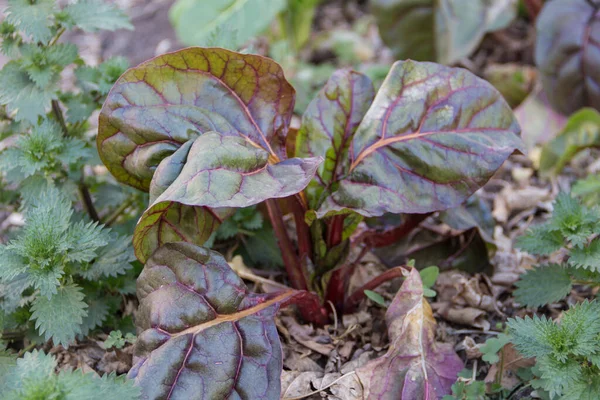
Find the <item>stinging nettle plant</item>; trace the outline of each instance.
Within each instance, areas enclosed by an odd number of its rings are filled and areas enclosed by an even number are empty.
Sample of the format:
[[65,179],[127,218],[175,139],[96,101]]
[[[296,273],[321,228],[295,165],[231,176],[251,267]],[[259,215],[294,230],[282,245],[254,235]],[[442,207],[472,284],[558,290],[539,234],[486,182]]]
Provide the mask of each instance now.
[[[267,58],[215,48],[190,48],[157,57],[125,72],[110,91],[101,113],[97,141],[99,154],[110,172],[121,182],[150,193],[150,204],[136,226],[133,239],[136,257],[147,266],[138,280],[138,296],[141,302],[137,326],[142,329],[136,348],[136,361],[131,374],[145,386],[154,380],[164,384],[145,393],[155,399],[165,390],[186,390],[172,373],[175,365],[188,367],[184,373],[215,373],[215,378],[237,376],[229,384],[209,390],[218,397],[236,392],[241,398],[278,398],[278,379],[272,379],[271,370],[281,371],[279,343],[272,319],[277,307],[294,301],[307,321],[323,324],[328,318],[324,302],[330,299],[341,312],[353,309],[367,290],[400,273],[394,268],[351,295],[347,284],[356,262],[347,260],[350,248],[390,244],[410,231],[430,213],[458,206],[483,185],[511,154],[522,149],[518,125],[509,106],[492,86],[465,70],[412,61],[396,62],[376,95],[368,77],[352,70],[337,70],[308,108],[297,133],[290,128],[295,92],[276,63]],[[200,247],[236,209],[264,203],[279,244],[292,291],[269,295],[252,295],[219,254]],[[191,362],[186,355],[166,361],[175,351],[205,347],[218,331],[231,342],[219,342],[221,352],[206,357],[220,359],[234,347],[252,358],[213,372]],[[377,217],[387,213],[404,214],[403,223],[392,230],[355,232],[363,217]],[[285,210],[293,215],[296,236],[290,238],[283,218]],[[253,378],[256,383],[257,365],[265,365],[263,386],[243,384]],[[258,328],[271,333],[253,345],[241,338],[255,338],[252,332]],[[163,359],[171,368],[152,368]],[[229,368],[238,368],[239,374],[230,375]]]

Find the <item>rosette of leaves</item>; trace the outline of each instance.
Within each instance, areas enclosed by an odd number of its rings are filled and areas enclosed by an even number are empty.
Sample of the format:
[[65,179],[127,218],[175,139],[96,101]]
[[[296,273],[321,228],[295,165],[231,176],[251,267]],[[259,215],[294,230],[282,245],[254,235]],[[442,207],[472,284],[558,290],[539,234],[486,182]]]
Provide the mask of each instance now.
[[[104,163],[118,180],[150,193],[150,204],[133,233],[136,255],[143,262],[162,244],[181,240],[202,245],[223,220],[236,209],[266,201],[292,285],[301,289],[326,282],[320,279],[339,263],[347,250],[348,239],[362,217],[378,216],[388,213],[426,213],[458,206],[485,183],[511,153],[522,148],[518,125],[508,105],[491,85],[466,71],[429,63],[399,62],[394,65],[376,96],[368,76],[349,70],[338,70],[308,107],[290,154],[296,158],[286,158],[286,142],[295,94],[278,65],[267,58],[219,49],[190,48],[158,57],[128,71],[118,81],[107,98],[100,117],[98,148]],[[276,198],[286,198],[296,222],[298,250],[294,249],[285,229]],[[306,256],[318,267],[312,282],[303,282],[309,274],[301,269]]]
[[517,240],[516,246],[532,254],[543,256],[547,256],[562,249],[566,250],[566,261],[562,264],[554,264],[538,266],[526,272],[516,284],[515,298],[518,302],[528,306],[537,307],[560,300],[569,294],[574,284],[594,286],[600,286],[600,241],[596,236],[600,233],[599,212],[597,208],[589,208],[581,204],[579,200],[573,198],[568,194],[562,193],[556,198],[552,215],[547,222],[529,229],[526,234]]
[[81,399],[98,400],[109,398],[113,398],[121,400],[134,400],[139,398],[139,389],[133,386],[132,382],[111,374],[99,377],[93,373],[84,374],[81,370],[54,372],[58,365],[54,356],[35,350],[12,362],[14,366],[7,370],[0,369],[1,396],[3,400],[44,399],[77,400]]
[[596,0],[553,0],[545,3],[536,23],[537,35],[535,53],[535,61],[538,68],[543,85],[549,101],[556,110],[567,115],[572,113],[583,107],[592,107],[600,111],[600,17],[598,12],[600,8],[600,2]]
[[183,398],[190,399],[279,399],[282,364],[282,352],[274,316],[280,305],[299,293],[291,290],[273,296],[250,293],[243,282],[230,267],[220,254],[188,243],[179,242],[164,245],[151,256],[138,280],[138,296],[140,303],[136,323],[140,331],[134,353],[134,364],[129,375],[141,389],[143,399]]
[[590,302],[586,300],[564,312],[559,322],[553,321],[543,316],[509,319],[508,324],[509,332],[512,342],[518,351],[526,357],[536,357],[536,365],[531,369],[537,379],[532,381],[532,386],[537,390],[543,392],[552,399],[557,398],[571,400],[590,400],[600,398],[600,365],[599,361],[600,347],[600,320],[597,316],[600,312],[600,305],[595,301]]
[[475,0],[469,2],[468,7],[460,0],[373,0],[371,4],[372,11],[376,18],[380,33],[385,44],[391,48],[398,59],[413,59],[421,61],[435,61],[445,64],[452,64],[469,55],[475,50],[486,33],[505,28],[515,18],[517,2],[512,0]]
[[103,323],[112,309],[109,296],[102,294],[102,299],[96,298],[103,285],[108,285],[113,277],[124,274],[131,269],[130,262],[134,260],[128,238],[117,235],[96,222],[88,221],[74,214],[69,201],[55,188],[50,188],[32,201],[25,210],[25,226],[15,239],[0,247],[1,262],[0,267],[0,310],[8,315],[18,311],[28,319],[34,321],[37,332],[47,340],[52,339],[55,344],[69,345],[78,334],[85,334]]

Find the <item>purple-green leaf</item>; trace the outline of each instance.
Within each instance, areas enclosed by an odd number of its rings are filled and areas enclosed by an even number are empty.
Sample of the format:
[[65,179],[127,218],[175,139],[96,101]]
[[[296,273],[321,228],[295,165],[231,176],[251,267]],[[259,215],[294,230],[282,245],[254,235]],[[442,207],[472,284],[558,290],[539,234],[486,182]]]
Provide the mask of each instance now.
[[[134,244],[137,256],[143,263],[160,244],[171,241],[179,236],[179,240],[188,241],[198,244],[204,243],[223,218],[229,214],[229,210],[223,209],[233,207],[247,207],[271,198],[281,198],[296,194],[304,189],[314,176],[322,158],[291,158],[275,164],[270,163],[271,154],[243,137],[224,136],[216,132],[207,132],[196,139],[191,145],[187,145],[161,163],[152,181],[150,190],[154,201],[142,216],[134,234]],[[172,235],[167,239],[161,234],[163,227]],[[177,231],[186,226],[190,228],[186,231]],[[185,217],[184,213],[191,215],[191,219]],[[168,212],[175,213],[169,218]]]
[[340,182],[338,190],[327,198],[316,214],[320,217],[350,210],[366,216],[379,216],[385,213],[424,213],[446,209],[457,206],[488,181],[491,176],[514,151],[524,149],[519,136],[520,128],[510,108],[495,88],[464,69],[452,68],[425,62],[404,61],[395,63],[354,135],[350,150],[351,163],[348,175]]
[[240,136],[268,151],[275,158],[284,155],[285,138],[293,110],[295,91],[285,79],[281,67],[272,60],[256,55],[246,55],[216,48],[190,48],[157,57],[127,71],[117,82],[108,96],[101,113],[99,123],[98,150],[103,161],[111,173],[120,181],[143,190],[148,190],[155,169],[164,158],[174,152],[184,143],[207,131],[217,131],[223,135]]
[[134,352],[134,364],[129,375],[142,390],[142,399],[217,399],[278,400],[280,395],[280,376],[282,368],[282,352],[274,317],[280,305],[299,293],[293,290],[274,296],[251,294],[242,281],[218,253],[186,243],[170,243],[160,248],[147,262],[137,282],[137,292],[140,303],[136,323],[140,331]]
[[593,107],[600,111],[600,2],[596,0],[555,0],[546,2],[536,22],[537,35],[535,53],[535,59],[545,91],[549,100],[555,109],[567,115],[583,107]]
[[307,192],[311,208],[317,208],[322,194],[326,190],[341,177],[347,173],[350,165],[348,151],[355,131],[371,104],[375,94],[372,82],[366,75],[350,70],[338,70],[331,77],[317,96],[309,105],[302,119],[302,124],[296,139],[296,157],[311,157],[320,156],[326,160],[319,168],[315,178],[308,187]]
[[463,367],[462,361],[454,351],[452,345],[435,341],[435,322],[430,305],[423,297],[423,285],[418,271],[413,268],[386,312],[386,321],[390,343],[389,351],[381,357],[370,362],[356,371],[364,389],[364,399],[369,400],[410,400],[417,399],[430,400],[437,399],[450,392],[451,387]]

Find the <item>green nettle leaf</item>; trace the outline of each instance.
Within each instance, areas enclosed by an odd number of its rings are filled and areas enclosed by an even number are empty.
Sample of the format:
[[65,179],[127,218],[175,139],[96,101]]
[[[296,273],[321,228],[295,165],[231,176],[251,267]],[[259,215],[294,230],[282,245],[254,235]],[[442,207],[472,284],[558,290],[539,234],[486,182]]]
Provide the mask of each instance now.
[[9,0],[6,12],[6,18],[7,22],[12,24],[22,31],[35,42],[40,42],[47,45],[53,35],[50,27],[52,19],[50,18],[55,9],[55,0]]
[[600,114],[595,109],[587,108],[579,111],[572,115],[559,135],[543,147],[540,160],[540,171],[555,175],[561,172],[565,165],[569,162],[580,152],[588,148],[596,147],[600,147]]
[[588,245],[583,247],[576,247],[571,250],[569,259],[568,261],[570,265],[576,268],[580,268],[587,269],[591,271],[600,272],[600,240],[596,239]]
[[461,0],[375,0],[372,4],[372,9],[377,21],[382,39],[391,48],[398,59],[413,59],[423,61],[436,61],[446,64],[451,64],[470,54],[478,45],[486,33],[504,28],[516,17],[516,2],[512,0],[501,0],[497,1],[479,0],[471,1],[467,8]]
[[598,29],[600,3],[594,0],[566,0],[546,2],[536,21],[536,33],[535,60],[544,89],[552,106],[564,114],[568,115],[584,107],[591,107],[600,110],[600,53],[597,48],[600,41],[600,29]]
[[100,30],[104,30],[113,31],[119,29],[133,29],[133,26],[124,12],[108,2],[101,0],[78,0],[77,2],[67,5],[61,12],[67,16],[67,21],[71,26],[75,26],[87,32],[96,32]]
[[357,129],[350,147],[351,164],[348,175],[340,181],[338,189],[326,200],[317,212],[318,217],[354,211],[364,216],[379,216],[385,213],[423,213],[455,207],[464,201],[476,190],[481,187],[513,152],[524,148],[519,136],[520,129],[510,108],[493,86],[465,70],[449,68],[435,64],[405,61],[395,63],[362,121]]
[[52,339],[55,344],[61,344],[66,346],[74,340],[76,335],[81,332],[81,326],[83,319],[87,314],[87,304],[83,301],[84,295],[79,287],[72,285],[70,286],[63,286],[59,288],[56,294],[49,298],[45,297],[39,297],[34,300],[31,309],[32,311],[31,320],[35,320],[35,327],[39,330],[40,334],[44,334],[46,340]]
[[37,123],[38,116],[45,114],[46,109],[50,107],[51,100],[55,97],[53,92],[39,88],[35,82],[30,78],[28,73],[22,68],[17,61],[10,61],[4,66],[0,72],[0,104],[5,105],[8,112],[17,112],[15,118],[18,121],[25,120],[33,124]]
[[589,302],[587,300],[572,307],[562,315],[560,322],[556,322],[543,317],[509,319],[507,323],[512,342],[517,350],[527,357],[536,357],[536,365],[533,371],[539,378],[536,384],[550,394],[550,398],[572,399],[597,398],[598,384],[598,368],[590,363],[588,357],[593,356],[599,352],[598,343],[598,338],[600,334],[599,304],[595,301]]
[[5,375],[0,377],[0,382],[4,380],[2,387],[2,400],[32,400],[36,399],[53,400],[74,400],[78,399],[99,400],[110,398],[122,400],[134,400],[139,398],[139,389],[134,387],[132,383],[112,373],[100,377],[94,373],[84,374],[81,370],[71,371],[62,371],[58,374],[53,373],[59,364],[52,355],[47,355],[40,351],[36,350],[25,354],[16,361],[16,366],[9,371]]
[[515,299],[517,302],[530,307],[538,307],[558,301],[566,297],[570,292],[572,288],[572,282],[570,273],[568,268],[556,264],[552,264],[547,266],[536,267],[528,271],[520,277],[520,280],[515,284],[517,288],[514,293]]
[[236,32],[233,42],[229,43],[235,50],[256,35],[267,29],[277,14],[285,9],[287,0],[208,0],[200,3],[194,0],[178,0],[172,7],[170,11],[170,19],[180,40],[187,45],[198,46],[218,46],[222,43],[208,43],[212,32],[219,29],[225,32],[235,30]]
[[324,158],[325,162],[319,167],[316,179],[312,181],[307,191],[311,208],[318,208],[322,199],[323,192],[327,190],[349,171],[350,164],[349,149],[354,133],[371,105],[375,94],[372,82],[366,75],[350,70],[338,70],[331,77],[317,96],[309,105],[302,119],[302,124],[296,139],[296,157],[312,157],[319,156]]
[[250,293],[243,282],[219,254],[187,243],[169,243],[157,250],[147,262],[138,280],[138,295],[140,306],[136,322],[140,332],[134,351],[134,363],[129,375],[142,390],[142,397],[146,399],[179,398],[197,398],[200,392],[205,399],[234,398],[276,400],[280,398],[280,376],[282,368],[282,356],[278,333],[273,319],[280,304],[299,292],[291,291],[269,296]]

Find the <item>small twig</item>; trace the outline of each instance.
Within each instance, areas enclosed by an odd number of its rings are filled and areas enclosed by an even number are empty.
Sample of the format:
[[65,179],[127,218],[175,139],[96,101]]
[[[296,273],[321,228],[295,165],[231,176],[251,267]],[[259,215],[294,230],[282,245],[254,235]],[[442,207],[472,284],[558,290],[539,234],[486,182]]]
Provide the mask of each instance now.
[[[282,397],[283,400],[298,400],[306,398],[319,393],[329,388],[344,378],[356,374],[356,372],[355,371],[351,371],[339,377],[324,387],[320,389],[314,391],[300,396],[291,397]],[[285,396],[285,392],[284,395]]]
[[338,325],[337,311],[334,304],[329,300],[327,300],[327,302],[330,306],[331,307],[334,319],[334,335],[337,335]]
[[121,204],[116,210],[105,219],[104,224],[107,227],[112,225],[119,217],[125,210],[133,204],[133,198],[129,197],[126,201]]

